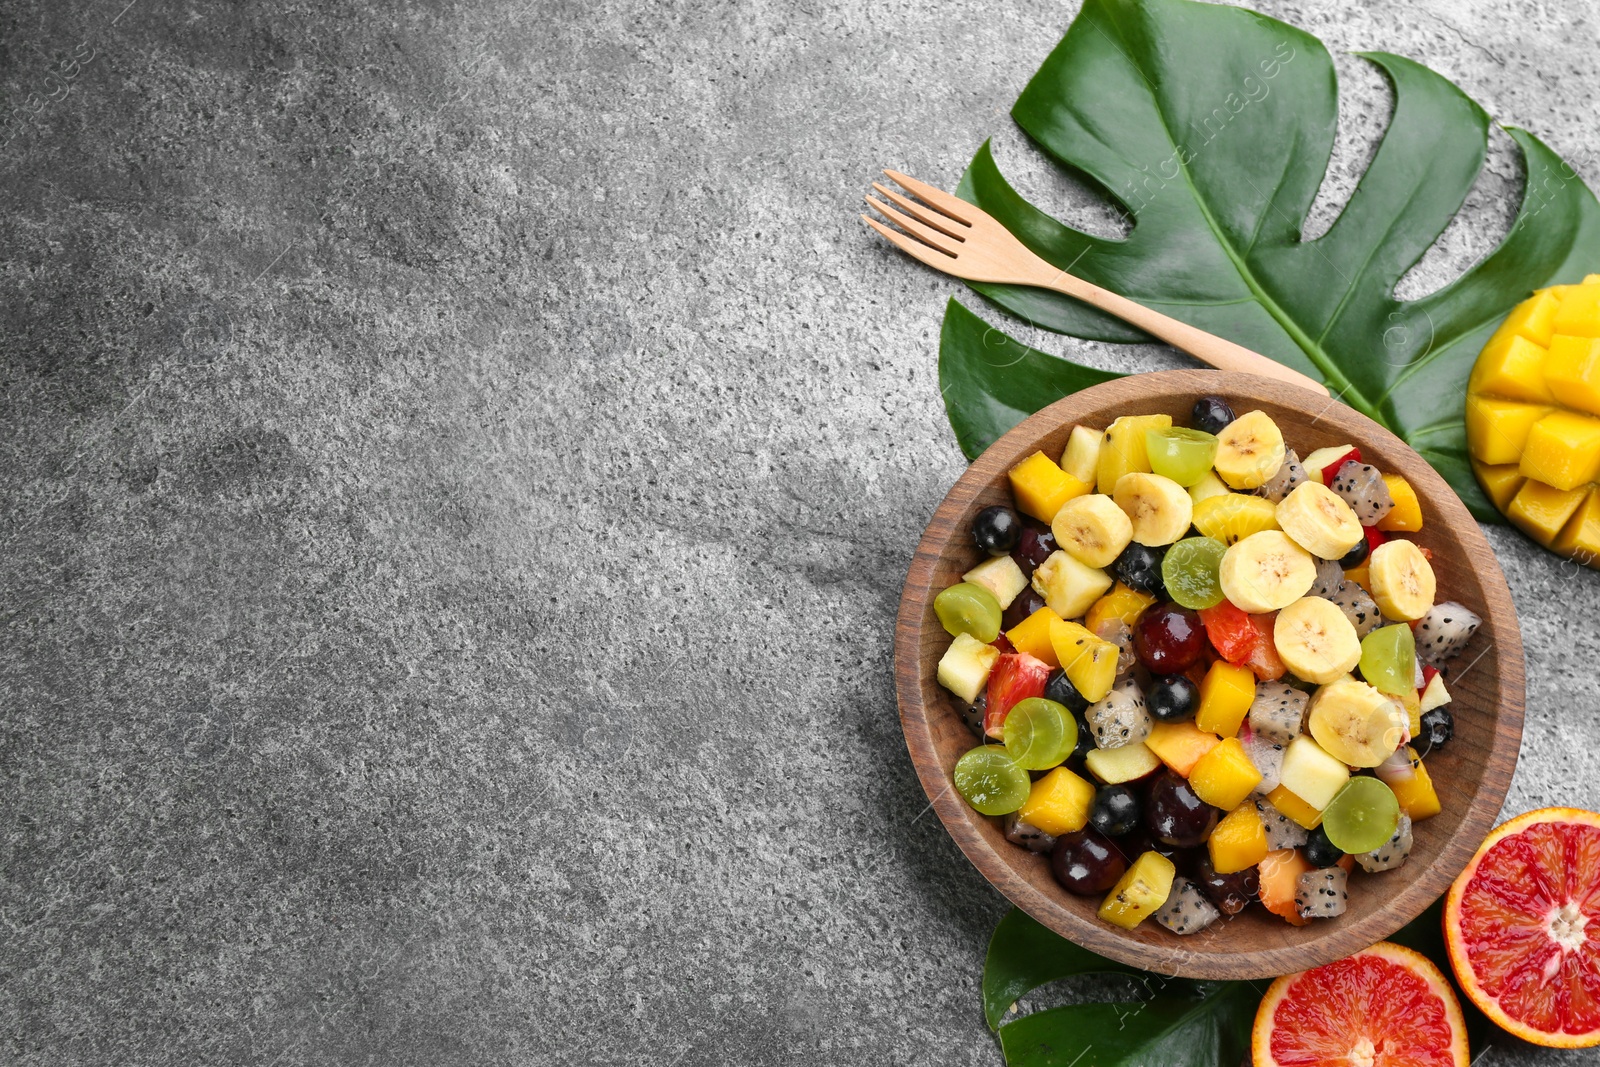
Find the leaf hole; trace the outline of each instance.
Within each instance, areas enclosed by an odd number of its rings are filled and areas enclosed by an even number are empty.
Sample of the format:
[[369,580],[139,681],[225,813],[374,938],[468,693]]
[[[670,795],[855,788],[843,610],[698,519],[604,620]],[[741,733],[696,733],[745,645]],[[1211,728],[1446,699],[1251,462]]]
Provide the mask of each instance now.
[[1096,237],[1115,240],[1125,239],[1131,230],[1131,216],[1091,177],[1058,165],[1033,144],[1020,129],[1012,126],[994,134],[991,147],[999,168],[1009,183],[1034,206],[1066,225]]
[[1525,165],[1513,141],[1497,123],[1491,123],[1486,161],[1461,208],[1434,243],[1395,286],[1395,297],[1402,300],[1414,300],[1438,291],[1494,251],[1509,233],[1523,196],[1526,180]]
[[1333,52],[1332,57],[1338,80],[1338,109],[1335,139],[1327,169],[1302,229],[1301,240],[1309,242],[1325,235],[1345,208],[1362,176],[1370,165],[1393,113],[1395,93],[1386,76],[1368,60],[1342,52]]

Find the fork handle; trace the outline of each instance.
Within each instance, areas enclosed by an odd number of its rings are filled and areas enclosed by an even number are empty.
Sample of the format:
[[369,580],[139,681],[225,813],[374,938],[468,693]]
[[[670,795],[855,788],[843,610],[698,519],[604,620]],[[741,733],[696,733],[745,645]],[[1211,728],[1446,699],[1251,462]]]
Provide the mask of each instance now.
[[1276,379],[1326,395],[1330,392],[1324,384],[1242,346],[1170,317],[1078,277],[1051,268],[1048,280],[1042,279],[1034,284],[1080,300],[1109,313],[1180,349],[1219,370],[1248,373]]

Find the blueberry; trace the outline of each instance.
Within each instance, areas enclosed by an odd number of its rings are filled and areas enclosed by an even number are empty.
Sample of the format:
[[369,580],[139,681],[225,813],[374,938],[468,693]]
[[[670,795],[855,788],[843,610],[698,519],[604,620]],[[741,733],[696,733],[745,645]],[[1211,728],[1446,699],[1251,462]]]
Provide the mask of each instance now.
[[1308,832],[1308,839],[1303,848],[1303,853],[1306,860],[1318,868],[1334,866],[1346,853],[1334,846],[1321,825]]
[[1020,517],[1010,508],[1000,504],[983,509],[977,516],[972,525],[972,537],[979,548],[997,555],[1008,553],[1017,543],[1022,527]]
[[1104,785],[1096,792],[1089,820],[1096,830],[1109,837],[1121,836],[1130,832],[1139,826],[1141,818],[1140,804],[1135,793],[1124,785]]
[[1197,400],[1192,409],[1190,422],[1193,428],[1212,434],[1217,434],[1237,417],[1230,406],[1222,397],[1207,395]]
[[1073,751],[1065,762],[1072,768],[1081,771],[1085,768],[1085,756],[1096,747],[1094,742],[1092,733],[1085,719],[1080,715],[1075,715],[1077,730],[1077,741]]
[[1081,694],[1062,669],[1056,668],[1048,677],[1044,694],[1045,698],[1063,705],[1075,714],[1081,716],[1091,704]]
[[1429,751],[1443,747],[1453,738],[1453,717],[1446,705],[1432,709],[1421,716],[1421,739],[1426,742]]
[[1346,570],[1357,567],[1367,560],[1370,550],[1370,545],[1364,536],[1349,552],[1338,561],[1340,568]]
[[1193,718],[1198,708],[1199,698],[1198,687],[1187,677],[1180,675],[1159,676],[1146,694],[1147,711],[1159,721],[1175,722]]
[[1116,578],[1132,589],[1150,594],[1160,600],[1167,599],[1161,572],[1164,550],[1143,545],[1137,542],[1130,542],[1126,549],[1112,562],[1111,571]]

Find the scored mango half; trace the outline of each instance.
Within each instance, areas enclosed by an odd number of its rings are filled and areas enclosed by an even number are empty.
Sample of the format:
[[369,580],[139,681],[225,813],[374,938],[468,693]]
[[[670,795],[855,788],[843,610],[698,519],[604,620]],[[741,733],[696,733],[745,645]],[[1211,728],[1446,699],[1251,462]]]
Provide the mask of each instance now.
[[1555,286],[1540,291],[1514,309],[1481,351],[1469,380],[1465,420],[1473,470],[1488,496],[1510,521],[1538,543],[1589,566],[1600,568],[1600,381],[1600,274],[1587,276],[1581,284]]

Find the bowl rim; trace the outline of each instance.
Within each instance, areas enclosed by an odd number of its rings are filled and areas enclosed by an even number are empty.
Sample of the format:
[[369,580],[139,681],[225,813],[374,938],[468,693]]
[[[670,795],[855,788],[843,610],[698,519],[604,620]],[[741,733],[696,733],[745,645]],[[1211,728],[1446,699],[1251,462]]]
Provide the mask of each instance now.
[[[1185,369],[1134,374],[1077,391],[1023,419],[974,460],[942,499],[924,531],[907,572],[896,620],[894,650],[897,702],[908,751],[930,804],[958,846],[990,884],[1024,912],[1061,936],[1108,959],[1173,977],[1250,980],[1296,972],[1347,956],[1393,934],[1442,896],[1491,830],[1508,792],[1520,749],[1525,691],[1523,647],[1513,601],[1498,561],[1479,524],[1440,475],[1414,449],[1384,427],[1334,400],[1268,378],[1240,373]],[[1328,415],[1357,441],[1382,454],[1409,456],[1404,473],[1408,479],[1422,478],[1445,511],[1440,517],[1476,567],[1488,610],[1497,613],[1492,630],[1499,679],[1496,722],[1481,781],[1462,820],[1437,857],[1383,905],[1354,922],[1318,930],[1319,924],[1298,928],[1311,932],[1300,945],[1216,954],[1169,949],[1157,951],[1108,924],[1070,910],[1031,884],[977,827],[988,818],[973,811],[950,786],[934,738],[929,708],[922,696],[921,628],[933,595],[932,581],[946,547],[960,531],[954,524],[979,494],[1004,476],[1020,447],[1118,402],[1148,401],[1150,392],[1224,393],[1309,411],[1317,400],[1327,404],[1315,418]]]

